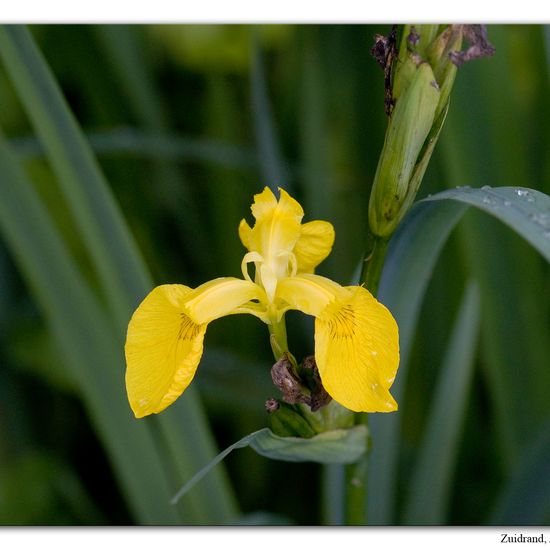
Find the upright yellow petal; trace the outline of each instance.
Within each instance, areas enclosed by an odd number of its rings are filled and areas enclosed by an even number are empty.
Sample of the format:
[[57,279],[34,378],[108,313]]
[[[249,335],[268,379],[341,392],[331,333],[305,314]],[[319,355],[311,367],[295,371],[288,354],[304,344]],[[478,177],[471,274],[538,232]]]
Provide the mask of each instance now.
[[156,287],[143,301],[133,315],[128,327],[125,349],[127,367],[126,374],[126,385],[129,402],[134,413],[137,418],[162,411],[179,397],[193,379],[203,351],[203,339],[207,325],[196,323],[184,313],[184,303],[191,290],[187,286],[173,284]]
[[242,219],[239,225],[238,231],[242,244],[250,251],[252,251],[252,228],[248,224],[245,219]]
[[306,223],[301,226],[301,233],[293,251],[297,259],[298,269],[298,273],[313,273],[314,269],[330,254],[335,238],[335,233],[332,224],[328,222],[316,220],[311,222]]
[[255,201],[251,208],[253,214],[255,218],[255,224],[251,229],[243,219],[239,227],[239,234],[242,241],[249,251],[256,251],[263,257],[264,261],[278,278],[286,276],[288,272],[289,257],[301,233],[301,221],[304,214],[303,210],[299,203],[289,195],[283,189],[279,189],[281,197],[278,201],[271,190],[267,187],[259,194],[254,196]]
[[399,363],[399,346],[397,325],[391,313],[381,304],[363,287],[345,287],[350,292],[346,299],[331,302],[317,318],[315,324],[315,357],[323,385],[332,398],[349,409],[358,412],[388,412],[397,410],[397,403],[388,391],[394,381]]

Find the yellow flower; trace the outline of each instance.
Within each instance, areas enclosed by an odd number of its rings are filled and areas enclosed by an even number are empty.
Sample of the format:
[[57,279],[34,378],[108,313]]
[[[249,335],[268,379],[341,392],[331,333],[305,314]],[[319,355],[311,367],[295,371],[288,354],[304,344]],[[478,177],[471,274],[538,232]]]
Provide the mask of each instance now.
[[[266,187],[255,199],[251,209],[256,222],[252,228],[242,219],[238,234],[247,250],[242,262],[243,279],[224,277],[212,280],[194,289],[178,284],[163,285],[154,289],[136,310],[129,324],[125,349],[127,366],[126,383],[129,401],[135,416],[139,418],[163,410],[177,399],[192,381],[202,355],[204,334],[209,323],[223,316],[246,312],[257,317],[269,326],[274,350],[286,351],[286,334],[284,328],[284,314],[289,310],[298,310],[315,317],[315,358],[323,386],[334,400],[353,411],[376,412],[389,412],[397,409],[397,404],[389,392],[397,371],[399,360],[398,331],[396,323],[390,312],[362,286],[343,287],[327,278],[313,274],[315,267],[329,255],[334,241],[334,230],[330,223],[321,220],[301,224],[304,213],[300,204],[281,189],[279,201]],[[255,265],[255,279],[251,278],[248,269],[250,262]]]

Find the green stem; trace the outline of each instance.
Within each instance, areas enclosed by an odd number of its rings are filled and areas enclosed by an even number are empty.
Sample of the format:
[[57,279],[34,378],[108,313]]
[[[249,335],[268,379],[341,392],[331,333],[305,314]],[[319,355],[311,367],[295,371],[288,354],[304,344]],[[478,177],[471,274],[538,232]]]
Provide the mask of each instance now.
[[272,320],[268,325],[270,336],[270,344],[276,361],[280,360],[285,353],[290,355],[288,348],[286,328],[286,325],[284,317],[279,321]]
[[[368,472],[368,453],[361,461],[346,467],[345,485],[346,489],[346,502],[345,521],[347,525],[365,525],[367,521],[367,494]],[[372,294],[376,296],[389,240],[369,234],[368,241],[368,247],[361,275],[361,282]],[[358,412],[355,416],[355,424],[368,426],[368,414]]]
[[375,297],[378,291],[378,287],[387,250],[388,239],[369,234],[368,241],[368,247],[361,274],[360,281]]

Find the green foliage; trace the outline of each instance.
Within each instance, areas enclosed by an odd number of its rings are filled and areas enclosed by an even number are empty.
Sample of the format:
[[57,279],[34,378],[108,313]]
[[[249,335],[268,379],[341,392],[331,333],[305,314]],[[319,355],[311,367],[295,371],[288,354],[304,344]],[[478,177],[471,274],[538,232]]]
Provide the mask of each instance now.
[[[266,328],[247,315],[221,319],[209,328],[203,360],[191,390],[160,416],[138,421],[132,418],[125,396],[123,344],[126,324],[134,307],[155,283],[181,283],[193,286],[221,275],[238,275],[243,251],[236,234],[240,218],[247,217],[251,196],[266,186],[285,186],[303,203],[307,220],[322,218],[335,224],[335,251],[317,271],[344,284],[356,280],[366,243],[369,195],[386,131],[383,73],[369,54],[374,33],[388,33],[387,26],[67,26],[2,27],[0,43],[0,229],[0,524],[336,524],[344,522],[343,466],[280,462],[243,448],[215,468],[174,507],[169,500],[223,449],[266,426],[265,399],[278,396],[268,374],[272,362]],[[392,391],[399,403],[399,413],[369,417],[372,448],[368,465],[368,521],[373,524],[538,524],[550,521],[548,449],[550,395],[550,264],[550,93],[549,30],[541,26],[494,26],[487,28],[496,55],[458,67],[446,119],[415,204],[390,242],[378,294],[399,321],[402,363]],[[288,325],[289,344],[299,357],[312,354],[314,333],[306,320],[291,314]]]

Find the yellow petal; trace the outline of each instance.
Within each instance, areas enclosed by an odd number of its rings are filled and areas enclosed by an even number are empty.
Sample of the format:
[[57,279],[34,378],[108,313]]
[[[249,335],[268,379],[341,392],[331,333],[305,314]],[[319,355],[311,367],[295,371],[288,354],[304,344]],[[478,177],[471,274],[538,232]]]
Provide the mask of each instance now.
[[349,294],[346,299],[331,302],[317,318],[315,324],[315,357],[323,385],[332,398],[349,409],[358,412],[387,412],[397,410],[397,404],[388,391],[395,378],[399,362],[399,348],[397,324],[389,311],[381,304],[363,287],[345,287]]
[[276,293],[276,298],[290,306],[286,309],[295,309],[316,317],[320,315],[330,303],[348,296],[349,292],[343,287],[329,279],[318,275],[310,274],[303,274],[292,277],[284,278],[278,281]]
[[213,320],[232,313],[238,313],[235,309],[252,300],[258,300],[265,303],[265,293],[262,288],[253,282],[235,278],[223,277],[207,282],[193,290],[187,295],[184,306],[184,311],[196,324],[208,323]]
[[246,248],[251,252],[251,236],[252,230],[246,221],[246,220],[242,219],[239,225],[238,231],[241,241]]
[[249,250],[259,252],[278,278],[287,275],[289,257],[301,233],[301,220],[304,214],[301,205],[283,190],[279,188],[280,198],[278,202],[270,189],[266,187],[262,193],[255,195],[251,209],[256,221],[252,230],[246,223],[241,222],[239,229],[239,234],[243,243]]
[[182,285],[163,285],[154,289],[143,301],[133,315],[128,327],[125,349],[127,367],[126,374],[126,385],[129,402],[134,413],[137,418],[162,411],[180,396],[193,379],[203,351],[203,339],[207,324],[197,324],[186,315],[183,308],[185,300],[192,290]]
[[324,221],[312,221],[301,226],[301,234],[295,246],[294,251],[298,265],[298,273],[313,273],[314,269],[328,256],[332,249],[334,243],[335,235],[334,229],[331,223]]

